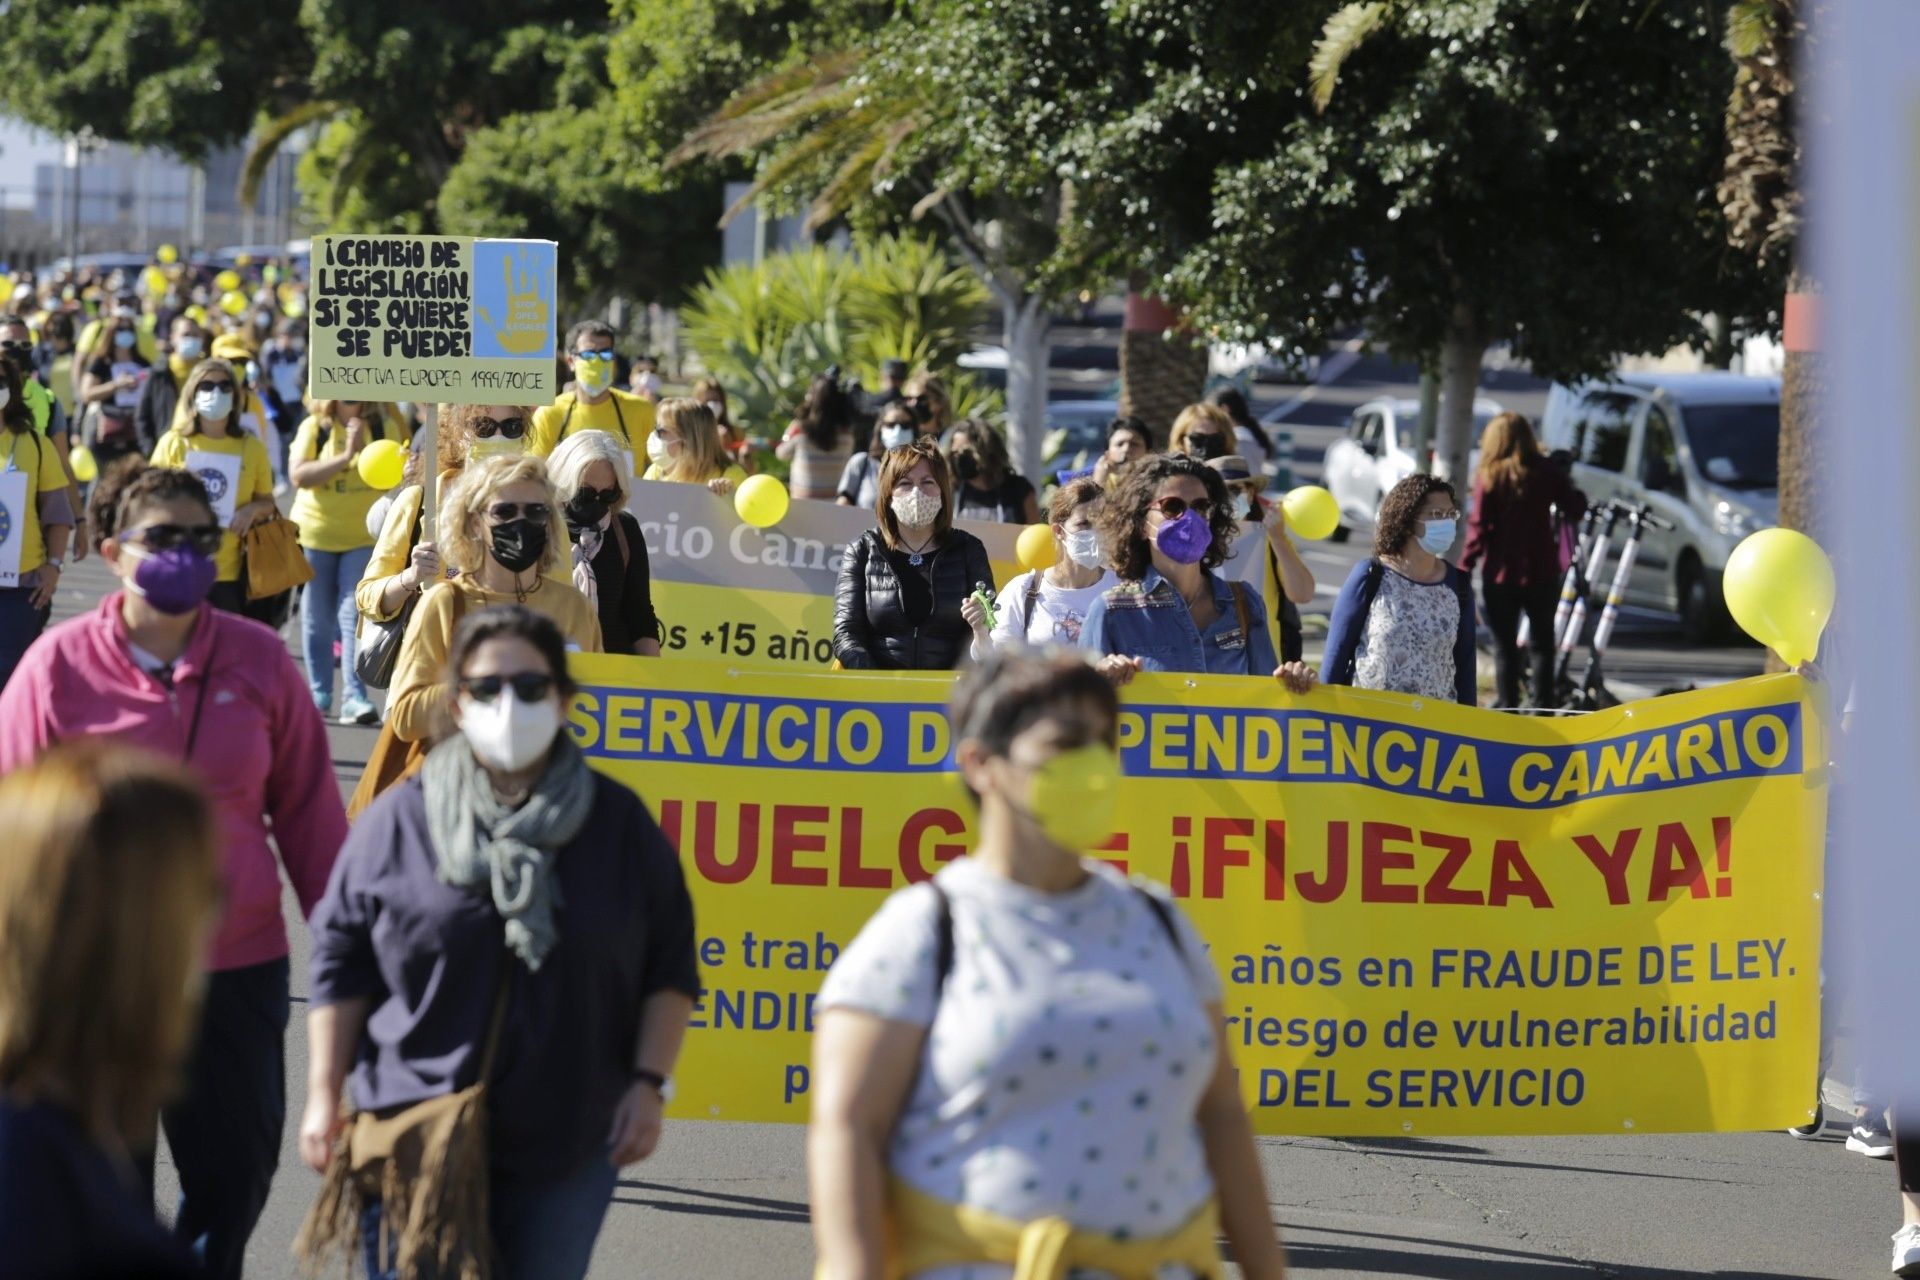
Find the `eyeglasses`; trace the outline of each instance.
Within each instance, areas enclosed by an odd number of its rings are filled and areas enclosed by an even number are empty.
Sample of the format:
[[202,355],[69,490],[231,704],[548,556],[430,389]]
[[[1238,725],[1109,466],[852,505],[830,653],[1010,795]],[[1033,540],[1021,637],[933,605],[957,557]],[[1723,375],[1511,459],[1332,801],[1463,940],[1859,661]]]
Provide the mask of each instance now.
[[1214,505],[1212,500],[1208,498],[1196,499],[1190,502],[1176,496],[1167,496],[1150,501],[1147,508],[1151,511],[1157,511],[1169,520],[1177,519],[1190,510],[1204,517],[1210,516]]
[[617,487],[599,489],[583,486],[577,492],[577,498],[586,503],[598,503],[611,506],[618,501],[621,490]]
[[497,420],[487,417],[476,419],[473,428],[476,438],[488,439],[498,435],[507,439],[520,439],[527,431],[527,420],[523,417],[514,417],[501,420]]
[[186,544],[202,555],[212,556],[219,550],[224,532],[220,525],[214,524],[188,526],[171,523],[150,525],[126,532],[120,537],[123,542],[131,542],[154,551],[170,550]]
[[1441,520],[1457,520],[1460,514],[1457,509],[1443,512],[1426,514],[1419,517],[1422,521]]
[[0,340],[0,351],[12,353],[31,351],[32,345],[29,341],[17,339]]
[[488,512],[490,519],[497,523],[506,523],[522,517],[537,523],[544,523],[551,518],[551,508],[546,502],[523,503],[500,502],[491,506]]
[[572,353],[577,360],[612,362],[616,359],[616,354],[612,349],[606,350],[580,350]]
[[491,675],[460,678],[457,688],[477,703],[490,704],[496,701],[504,689],[511,687],[515,699],[523,703],[535,703],[543,701],[550,695],[555,685],[554,677],[545,673],[526,672],[508,676]]

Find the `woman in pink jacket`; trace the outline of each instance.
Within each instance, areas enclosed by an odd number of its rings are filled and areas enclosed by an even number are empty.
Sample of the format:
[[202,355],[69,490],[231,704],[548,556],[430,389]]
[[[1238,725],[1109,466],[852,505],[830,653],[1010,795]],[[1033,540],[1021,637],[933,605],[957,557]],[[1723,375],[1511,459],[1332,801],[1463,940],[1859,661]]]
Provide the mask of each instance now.
[[268,627],[206,605],[222,531],[200,480],[187,471],[151,468],[132,458],[101,480],[91,502],[97,546],[126,589],[109,595],[97,610],[47,631],[29,650],[0,697],[0,775],[22,767],[55,743],[87,736],[113,737],[183,761],[200,777],[219,816],[225,904],[213,943],[201,1030],[183,1092],[161,1117],[183,1192],[174,1231],[194,1248],[215,1280],[240,1277],[246,1244],[266,1201],[281,1144],[285,1106],[284,1034],[289,1014],[289,941],[282,917],[280,871],[283,866],[304,913],[320,900],[347,829],[322,721],[283,641]]

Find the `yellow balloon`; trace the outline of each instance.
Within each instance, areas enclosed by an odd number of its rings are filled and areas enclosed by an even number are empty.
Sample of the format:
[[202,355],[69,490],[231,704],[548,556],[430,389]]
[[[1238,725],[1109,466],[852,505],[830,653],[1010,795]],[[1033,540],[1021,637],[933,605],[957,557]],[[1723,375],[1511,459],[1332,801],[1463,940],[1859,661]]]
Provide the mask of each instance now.
[[1831,560],[1814,540],[1792,529],[1772,528],[1753,533],[1740,543],[1729,558],[1723,579],[1725,600],[1732,616],[1747,633],[1769,648],[1790,668],[1813,660],[1834,605],[1836,586]]
[[1326,489],[1316,484],[1296,487],[1284,496],[1282,503],[1289,532],[1297,537],[1309,540],[1320,540],[1330,537],[1338,527],[1341,513],[1336,498]]
[[69,453],[68,460],[74,479],[81,483],[90,483],[98,477],[98,466],[96,458],[90,449],[83,444],[74,446]]
[[1052,566],[1057,561],[1057,547],[1051,528],[1046,524],[1031,524],[1022,530],[1016,539],[1016,555],[1019,563],[1024,569],[1043,570]]
[[246,312],[249,304],[244,294],[236,290],[229,290],[219,300],[219,306],[222,311],[231,316],[238,316]]
[[171,265],[177,262],[179,257],[177,248],[171,244],[162,244],[157,250],[155,255],[158,262],[165,265]]
[[784,485],[774,476],[761,474],[749,477],[736,488],[735,495],[735,510],[745,523],[757,528],[768,528],[778,523],[787,513],[790,503],[789,493]]
[[394,440],[380,439],[365,446],[358,456],[357,469],[361,478],[370,488],[383,491],[392,489],[399,485],[403,477],[406,460],[404,450]]
[[216,275],[214,284],[223,291],[230,291],[239,289],[243,281],[239,274],[230,268]]
[[149,296],[158,296],[164,294],[168,286],[168,280],[166,275],[159,267],[149,266],[142,272],[141,279],[144,290]]

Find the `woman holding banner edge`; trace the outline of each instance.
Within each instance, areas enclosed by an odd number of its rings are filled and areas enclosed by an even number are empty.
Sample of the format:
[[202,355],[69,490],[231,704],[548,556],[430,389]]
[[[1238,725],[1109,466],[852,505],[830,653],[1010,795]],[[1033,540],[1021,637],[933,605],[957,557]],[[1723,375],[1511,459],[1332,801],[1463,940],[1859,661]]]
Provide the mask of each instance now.
[[959,679],[950,708],[960,774],[979,807],[977,844],[927,882],[895,893],[839,957],[820,992],[807,1164],[821,1277],[890,1275],[912,1280],[1007,1280],[1041,1235],[1073,1275],[1218,1277],[1223,1271],[1215,1239],[1223,1228],[1244,1276],[1274,1280],[1286,1270],[1222,1021],[1220,985],[1198,933],[1160,888],[1143,885],[1080,853],[1109,835],[1120,783],[1116,691],[1077,655],[1007,648]]
[[836,660],[847,669],[952,670],[966,653],[972,631],[963,613],[963,602],[978,589],[993,590],[992,566],[984,545],[976,536],[953,527],[953,480],[935,439],[928,437],[889,451],[882,462],[878,485],[876,526],[848,545],[836,589],[833,647]]
[[1304,693],[1315,683],[1311,670],[1299,662],[1279,666],[1260,593],[1244,582],[1230,582],[1214,572],[1226,561],[1239,528],[1222,475],[1195,458],[1170,454],[1145,457],[1128,466],[1100,508],[1097,524],[1111,564],[1122,582],[1094,601],[1080,635],[1080,647],[1092,653],[1101,673],[1122,686],[1141,670],[1278,677],[1293,692]]

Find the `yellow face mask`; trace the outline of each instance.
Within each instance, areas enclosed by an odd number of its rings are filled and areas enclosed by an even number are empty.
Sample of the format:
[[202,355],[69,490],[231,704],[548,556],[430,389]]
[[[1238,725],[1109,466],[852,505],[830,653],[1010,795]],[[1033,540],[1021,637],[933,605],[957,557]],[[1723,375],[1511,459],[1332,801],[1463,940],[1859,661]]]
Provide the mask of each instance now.
[[472,441],[469,451],[469,461],[479,462],[488,458],[504,456],[516,456],[526,453],[526,443],[524,438],[512,439],[497,436],[483,439],[477,438]]
[[1058,753],[1034,771],[1028,797],[1028,812],[1049,840],[1062,848],[1081,852],[1103,842],[1113,833],[1122,773],[1118,754],[1104,744],[1096,743]]

